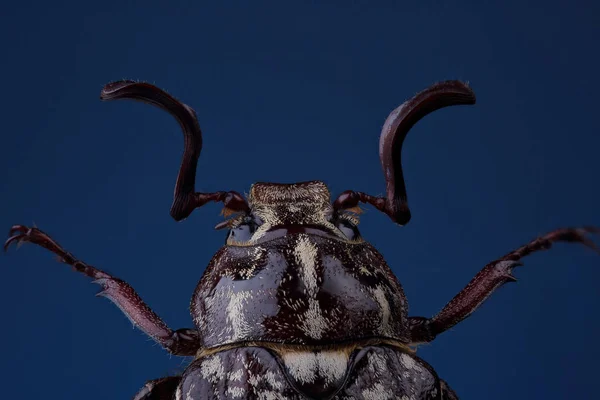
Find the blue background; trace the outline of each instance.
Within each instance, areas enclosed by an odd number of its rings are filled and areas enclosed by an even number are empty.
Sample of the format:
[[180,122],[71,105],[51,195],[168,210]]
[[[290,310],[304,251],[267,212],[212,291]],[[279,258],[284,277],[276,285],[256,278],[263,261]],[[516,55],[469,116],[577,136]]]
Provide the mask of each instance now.
[[[209,2],[104,2],[96,8],[85,2],[22,2],[3,5],[0,29],[2,84],[1,204],[0,227],[36,223],[77,256],[129,282],[172,328],[192,326],[187,306],[193,290],[211,256],[223,244],[225,232],[212,231],[219,221],[220,206],[206,206],[180,224],[168,216],[183,140],[176,122],[166,113],[147,105],[131,102],[100,103],[98,95],[105,82],[125,78],[153,81],[196,109],[204,134],[204,149],[199,162],[197,189],[247,191],[254,181],[290,182],[317,179],[327,181],[334,196],[349,188],[379,195],[385,188],[378,158],[378,133],[388,113],[407,98],[438,80],[468,79],[478,96],[478,105],[440,110],[416,125],[405,143],[403,159],[413,220],[402,229],[368,206],[361,225],[362,234],[382,252],[404,286],[414,315],[433,315],[488,262],[556,227],[600,223],[598,100],[600,63],[596,46],[600,33],[598,2],[475,2],[459,4],[452,2],[231,2],[220,7]],[[517,273],[520,282],[500,288],[472,317],[418,351],[464,399],[597,399],[600,322],[600,256],[577,245],[558,245],[550,251],[531,256]],[[108,301],[93,296],[97,288],[42,249],[27,245],[0,258],[2,274],[0,341],[3,345],[0,369],[5,399],[129,399],[147,380],[183,370],[187,361],[167,354],[143,335]]]

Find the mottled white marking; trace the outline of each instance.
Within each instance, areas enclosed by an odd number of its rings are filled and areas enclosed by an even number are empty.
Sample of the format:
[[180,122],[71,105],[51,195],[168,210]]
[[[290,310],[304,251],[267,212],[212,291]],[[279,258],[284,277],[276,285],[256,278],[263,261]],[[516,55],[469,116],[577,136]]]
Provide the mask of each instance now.
[[244,398],[245,396],[245,390],[244,388],[236,387],[230,387],[232,386],[228,387],[227,392],[230,396],[232,398]]
[[[368,388],[362,391],[362,394],[365,400],[383,400],[390,399],[390,400],[394,399],[394,395],[390,389],[386,389],[383,384],[378,382],[374,384],[371,388]],[[402,399],[404,400],[405,395]]]
[[283,385],[280,381],[277,380],[277,376],[272,372],[267,372],[264,376],[264,377],[269,384],[269,385],[275,389],[282,389]]
[[182,392],[181,385],[179,385],[176,391],[175,396],[175,400],[182,400]]
[[191,383],[189,388],[186,394],[186,399],[191,400],[193,400],[192,395],[192,391],[195,387],[195,383]]
[[348,356],[345,352],[337,351],[324,351],[317,354],[317,362],[322,376],[325,376],[325,383],[331,383],[342,378],[345,375],[348,364]]
[[394,333],[390,324],[391,313],[389,303],[381,286],[377,286],[372,292],[375,299],[379,305],[380,323],[380,330],[381,334],[388,336],[394,336]]
[[268,390],[269,391],[263,391],[257,392],[257,396],[259,400],[286,400],[282,395],[276,392]]
[[265,374],[265,378],[269,384],[270,385],[275,389],[279,389],[283,388],[283,383],[279,382],[277,379],[277,375],[271,372],[268,372]]
[[[248,383],[252,386],[256,395],[258,399],[263,400],[286,400],[279,392],[283,387],[283,383],[277,380],[277,376],[272,372],[269,371],[263,374],[259,374],[257,375],[251,374],[248,379]],[[263,387],[261,389],[261,383]]]
[[318,250],[315,245],[311,243],[308,236],[303,234],[298,237],[298,240],[294,249],[294,254],[295,260],[301,269],[301,274],[304,284],[308,290],[308,294],[313,298],[318,289],[316,265],[316,259],[318,252]]
[[246,321],[244,311],[248,302],[252,300],[252,291],[241,291],[236,293],[232,292],[230,294],[230,300],[226,310],[226,320],[230,323],[233,330],[232,336],[230,340],[238,340],[247,337],[251,331],[251,328],[248,322]]
[[266,249],[260,246],[255,246],[257,247],[254,247],[249,250],[249,254],[253,259],[252,261],[255,263],[259,261],[263,256],[266,251]]
[[207,358],[202,362],[200,370],[203,378],[213,383],[217,383],[224,375],[224,368],[222,364],[219,356],[214,355]]
[[331,383],[342,378],[345,375],[348,364],[348,356],[345,352],[337,351],[324,351],[316,353],[310,352],[286,352],[282,354],[282,359],[290,374],[296,381],[303,383],[310,383],[314,382],[318,379],[324,379],[326,383]]
[[404,353],[403,352],[400,356],[401,362],[405,367],[409,369],[413,369],[415,365],[415,361],[406,354]]
[[416,361],[410,356],[408,354],[402,353],[400,356],[400,360],[403,365],[408,369],[411,369],[420,372],[424,369],[419,365],[418,365]]
[[249,383],[256,388],[265,380],[268,386],[274,389],[279,390],[283,388],[283,384],[277,380],[277,376],[272,372],[266,372],[265,374],[255,375],[251,375],[248,380]]
[[298,239],[293,251],[295,260],[300,269],[300,276],[306,289],[305,292],[307,297],[308,309],[301,318],[301,327],[308,336],[315,339],[320,339],[327,328],[329,324],[324,316],[319,303],[315,298],[319,290],[319,279],[317,273],[317,260],[318,250],[315,245],[311,242],[308,235],[298,235]]
[[302,383],[308,383],[316,381],[316,376],[318,372],[317,361],[314,353],[310,352],[285,352],[282,358],[284,363],[288,369],[290,374],[294,377],[294,379]]
[[252,185],[249,196],[249,200],[255,201],[260,203],[271,204],[293,199],[294,202],[299,202],[303,200],[310,200],[311,203],[320,202],[328,204],[330,199],[330,193],[325,183],[318,181],[314,181],[296,184],[285,184],[287,185],[264,183],[257,183]]
[[239,381],[242,379],[243,375],[243,370],[240,369],[234,372],[229,372],[228,375],[228,380],[235,381]]
[[261,265],[260,260],[265,257],[266,249],[260,246],[248,247],[248,256],[250,260],[245,259],[243,264],[239,264],[234,266],[235,273],[239,274],[244,278],[248,279],[252,277],[259,266]]
[[309,299],[309,308],[302,317],[301,327],[306,334],[310,337],[316,339],[320,339],[325,331],[329,325],[327,319],[322,315],[322,311],[318,302],[314,299]]

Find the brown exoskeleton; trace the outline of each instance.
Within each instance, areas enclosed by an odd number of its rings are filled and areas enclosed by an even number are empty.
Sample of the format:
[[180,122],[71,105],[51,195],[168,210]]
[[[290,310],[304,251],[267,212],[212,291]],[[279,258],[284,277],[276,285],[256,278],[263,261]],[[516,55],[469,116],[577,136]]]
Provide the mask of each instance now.
[[257,183],[253,185],[247,200],[237,192],[200,193],[195,191],[196,168],[202,145],[201,131],[194,110],[153,85],[128,81],[107,84],[100,97],[105,100],[128,98],[156,105],[174,115],[184,131],[185,151],[176,184],[171,216],[178,221],[188,217],[193,210],[211,201],[224,203],[224,213],[233,216],[216,227],[229,229],[226,244],[212,258],[194,293],[191,306],[195,328],[172,330],[148,307],[127,283],[77,259],[41,230],[20,225],[12,227],[5,249],[13,243],[32,242],[58,255],[62,261],[91,278],[103,288],[100,294],[110,299],[143,331],[174,355],[196,357],[182,375],[149,381],[136,396],[134,400],[268,399],[457,399],[456,395],[428,364],[415,355],[414,346],[433,339],[470,315],[498,287],[515,279],[511,272],[527,254],[550,247],[555,241],[579,242],[596,249],[586,235],[599,230],[590,227],[555,230],[485,266],[462,291],[432,318],[409,316],[407,302],[400,284],[378,251],[362,239],[357,227],[358,203],[368,203],[386,214],[397,224],[405,225],[410,219],[401,165],[401,149],[404,138],[412,126],[427,114],[446,106],[475,103],[475,95],[467,85],[456,81],[439,83],[418,94],[392,112],[385,123],[380,141],[380,157],[386,181],[386,197],[375,197],[361,192],[345,191],[332,204],[327,186],[319,181],[290,184]]

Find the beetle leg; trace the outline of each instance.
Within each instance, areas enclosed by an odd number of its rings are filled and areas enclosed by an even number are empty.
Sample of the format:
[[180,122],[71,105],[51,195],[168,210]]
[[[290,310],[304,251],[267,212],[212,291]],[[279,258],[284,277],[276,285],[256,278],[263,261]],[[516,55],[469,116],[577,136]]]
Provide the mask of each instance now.
[[174,355],[188,356],[196,353],[199,347],[198,332],[192,329],[180,329],[176,331],[171,330],[161,318],[145,304],[140,297],[129,284],[77,259],[63,248],[47,234],[35,227],[30,228],[22,225],[16,225],[11,228],[8,239],[4,245],[5,252],[12,243],[20,244],[26,242],[34,243],[58,255],[60,261],[72,266],[75,270],[93,279],[95,283],[100,285],[103,289],[96,295],[106,297],[119,307],[132,323]]
[[593,227],[586,227],[582,228],[570,228],[558,229],[538,238],[494,261],[487,265],[470,281],[468,285],[451,300],[438,314],[431,318],[417,317],[409,317],[411,336],[411,342],[415,343],[428,342],[432,341],[436,336],[452,327],[469,316],[499,287],[508,282],[513,282],[517,280],[512,274],[512,268],[523,265],[519,260],[524,257],[537,251],[549,249],[554,242],[574,242],[581,243],[600,253],[600,249],[585,235],[592,233],[600,233],[600,229]]
[[176,390],[181,380],[181,376],[171,376],[148,381],[140,391],[135,396],[132,400],[174,400]]

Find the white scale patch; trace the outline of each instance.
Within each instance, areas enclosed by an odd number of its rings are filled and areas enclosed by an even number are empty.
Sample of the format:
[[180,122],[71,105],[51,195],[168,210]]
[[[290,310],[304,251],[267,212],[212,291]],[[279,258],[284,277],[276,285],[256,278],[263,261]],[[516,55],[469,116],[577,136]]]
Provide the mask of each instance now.
[[303,316],[301,327],[308,336],[314,339],[320,339],[328,326],[328,322],[323,315],[319,303],[314,299],[309,299],[309,308]]
[[251,257],[251,260],[241,265],[235,265],[235,272],[244,278],[247,279],[251,278],[255,273],[256,269],[261,265],[260,260],[265,257],[267,250],[263,247],[259,246],[249,247],[248,256]]
[[348,356],[345,352],[337,351],[324,351],[316,353],[310,352],[286,352],[282,354],[283,361],[292,377],[297,381],[301,383],[310,383],[314,382],[318,379],[323,378],[327,384],[332,383],[340,379],[345,375],[348,364]]
[[217,383],[225,374],[224,368],[222,364],[219,356],[213,355],[202,362],[200,370],[203,378],[213,383]]
[[[363,390],[362,394],[365,400],[393,400],[395,397],[391,390],[385,388],[383,384],[377,383],[370,388]],[[405,395],[401,400],[404,400]]]
[[241,380],[243,376],[243,370],[240,369],[234,372],[229,372],[228,375],[228,379],[231,381],[241,381]]
[[251,302],[253,296],[252,291],[241,291],[236,293],[232,292],[230,294],[230,300],[226,310],[227,316],[227,320],[231,325],[233,332],[232,336],[230,340],[234,341],[242,339],[247,337],[251,331],[250,325],[245,318],[244,311],[247,303]]
[[[249,375],[248,383],[254,387],[256,395],[259,400],[286,400],[278,391],[283,388],[283,384],[279,381],[274,373],[270,372],[266,372],[265,374],[255,375]],[[266,385],[275,390],[266,389],[260,390],[256,390],[264,380],[268,384]]]
[[236,387],[228,387],[227,392],[231,398],[244,398],[245,396],[245,392],[244,388]]
[[263,392],[258,392],[257,395],[259,400],[286,400],[284,396],[279,393],[272,391],[267,391]]
[[186,399],[192,400],[192,391],[195,387],[195,385],[196,384],[192,383],[189,388],[188,392],[186,394]]
[[301,277],[306,289],[307,300],[309,309],[304,314],[301,318],[301,327],[308,336],[315,339],[320,339],[329,325],[327,320],[323,315],[320,305],[316,299],[319,288],[319,283],[316,266],[316,262],[318,250],[310,241],[307,235],[302,234],[298,236],[298,240],[294,249],[294,255],[296,262],[300,268]]
[[372,291],[373,296],[379,305],[381,326],[379,327],[381,334],[392,337],[395,335],[390,324],[391,313],[389,303],[381,286],[376,286],[378,287]]
[[318,288],[316,265],[316,259],[318,252],[317,248],[311,243],[307,235],[301,234],[294,249],[294,254],[296,262],[301,268],[302,277],[305,285],[310,296],[314,297]]
[[277,381],[277,376],[272,372],[268,372],[263,375],[263,376],[265,380],[269,383],[269,385],[275,389],[279,390],[283,388],[283,384],[278,380]]
[[[414,396],[409,396],[404,395],[400,398],[397,398],[391,390],[386,388],[382,383],[376,382],[370,387],[363,390],[362,394],[365,400],[382,400],[386,399],[411,400],[416,400]],[[385,358],[378,354],[374,353],[369,355],[367,367],[372,372],[374,377],[377,378],[380,372],[386,370],[387,366]],[[421,368],[407,354],[402,354],[400,360],[403,365],[407,368],[417,370]]]
[[414,370],[418,372],[422,372],[423,368],[419,365],[417,363],[414,359],[407,354],[403,353],[400,356],[400,360],[403,365],[404,366],[408,369],[410,369]]
[[[247,397],[246,394],[245,388],[241,387],[230,386],[226,389],[231,398],[238,398],[242,399]],[[239,369],[234,372],[227,372],[227,379],[232,382],[235,381],[240,381],[241,383],[244,373],[243,369]]]

